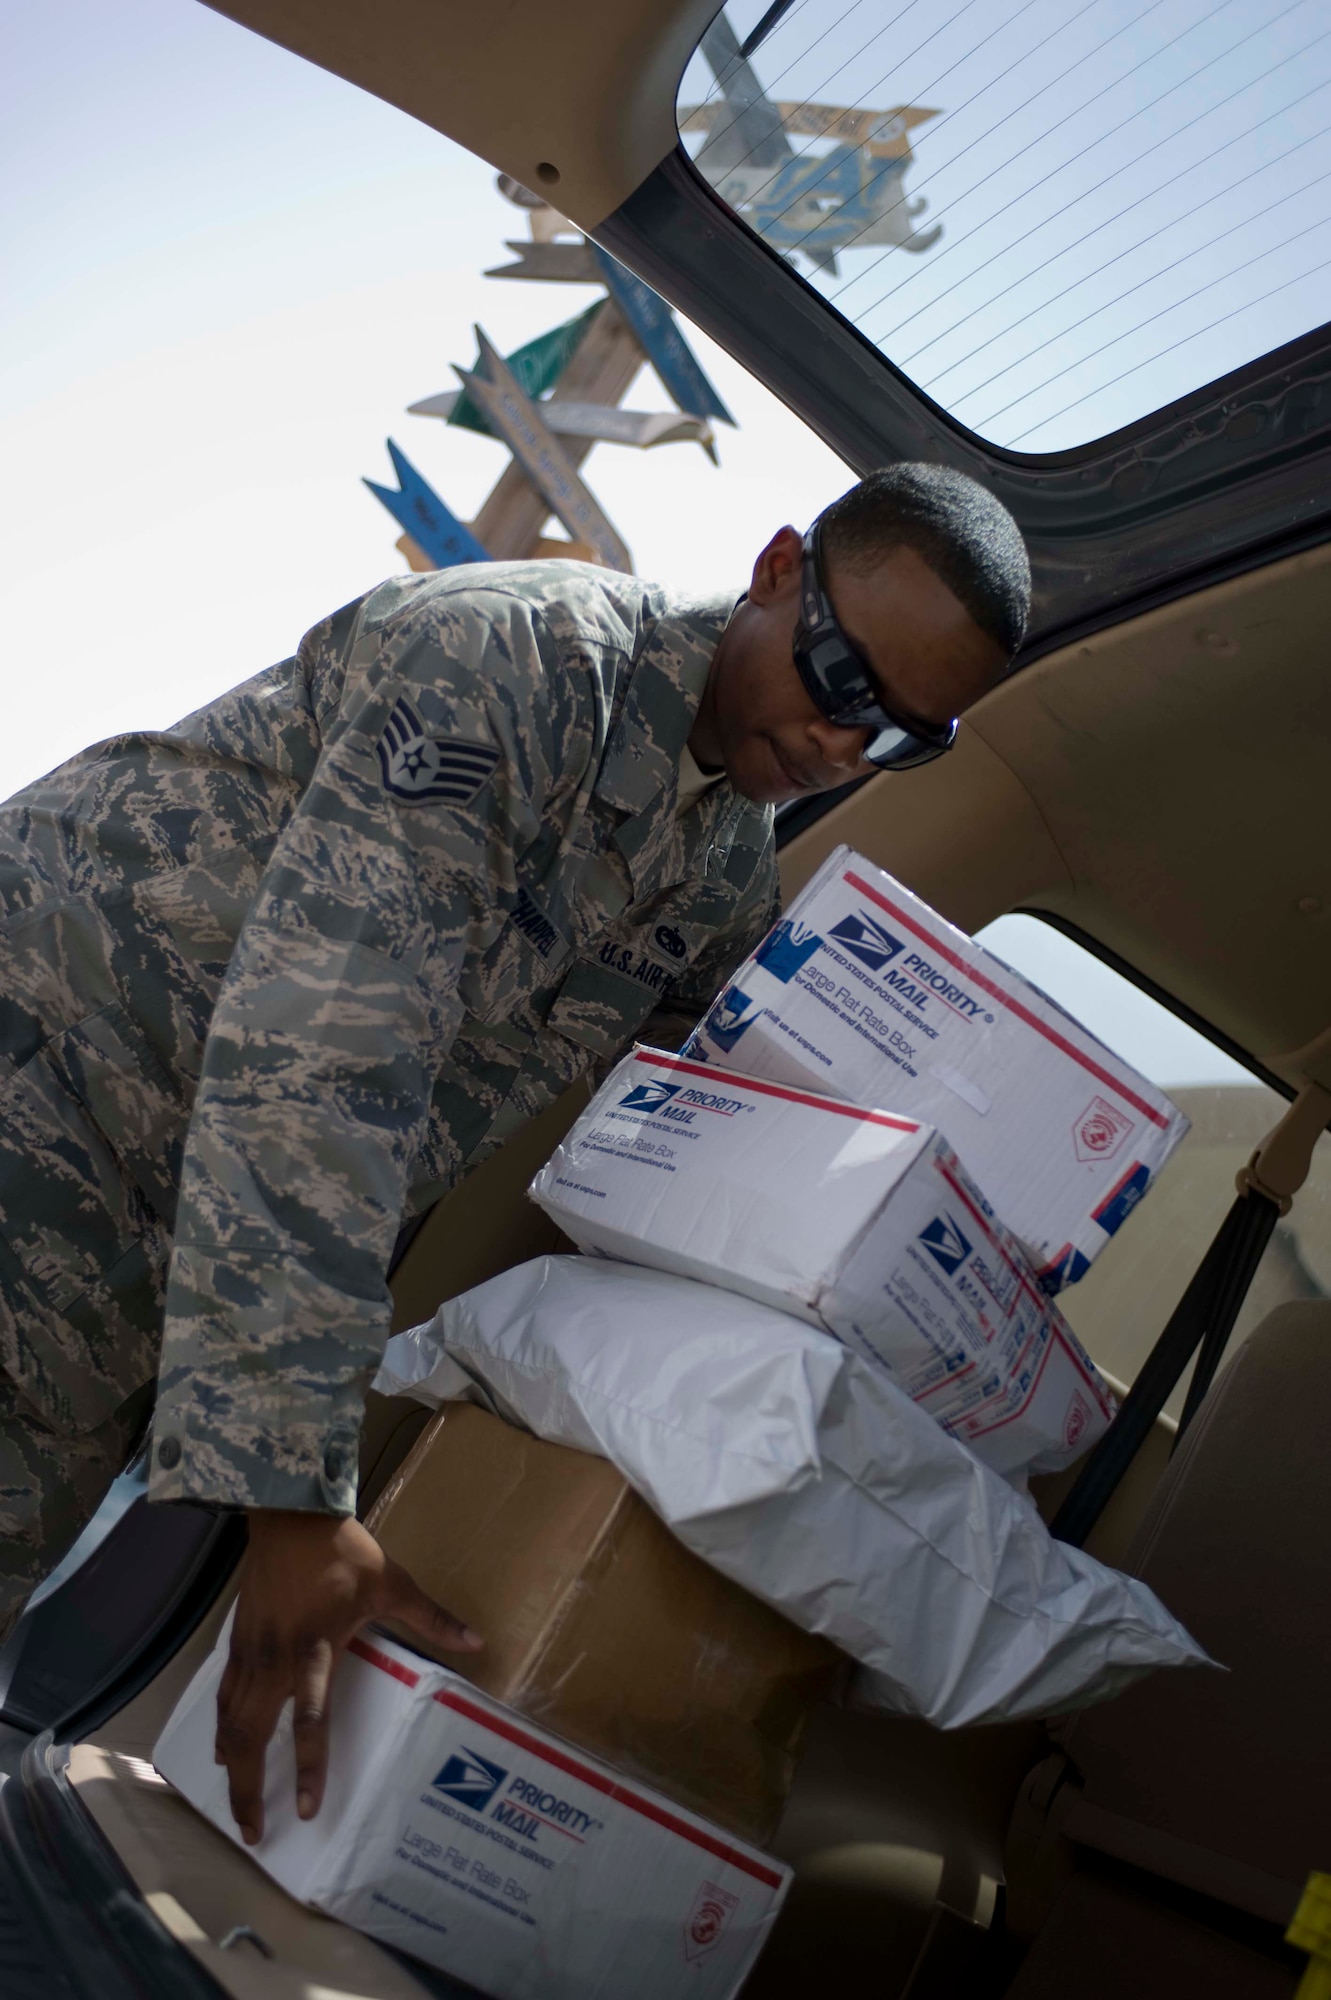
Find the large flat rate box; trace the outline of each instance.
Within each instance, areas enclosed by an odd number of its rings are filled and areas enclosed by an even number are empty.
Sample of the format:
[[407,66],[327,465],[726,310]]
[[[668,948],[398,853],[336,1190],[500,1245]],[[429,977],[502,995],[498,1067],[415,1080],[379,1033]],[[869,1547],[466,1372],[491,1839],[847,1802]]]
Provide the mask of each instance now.
[[937,1130],[914,1120],[640,1048],[620,1064],[533,1183],[531,1192],[580,1248],[728,1288],[826,1328],[872,1363],[995,1469],[1008,1476],[1058,1468],[1080,1454],[1106,1427],[1112,1407],[1108,1391],[1052,1301],[1038,1288],[1024,1254]]
[[[264,1840],[247,1853],[295,1898],[476,1986],[494,2000],[723,2000],[735,1993],[769,1929],[790,1880],[784,1866],[538,1730],[449,1672],[378,1636],[356,1640],[339,1668],[332,1707],[329,1786],[322,1810],[310,1823],[296,1819],[289,1712],[268,1757]],[[186,1692],[154,1750],[156,1767],[191,1803],[233,1839],[239,1839],[227,1802],[226,1773],[213,1759],[216,1697],[229,1643],[229,1628]]]
[[1054,1292],[1079,1277],[1125,1219],[1188,1128],[1188,1120],[1166,1097],[1037,989],[874,865],[844,846],[837,849],[724,990],[685,1049],[712,1064],[906,1113],[942,1129],[999,1214],[1025,1245],[1045,1289]]

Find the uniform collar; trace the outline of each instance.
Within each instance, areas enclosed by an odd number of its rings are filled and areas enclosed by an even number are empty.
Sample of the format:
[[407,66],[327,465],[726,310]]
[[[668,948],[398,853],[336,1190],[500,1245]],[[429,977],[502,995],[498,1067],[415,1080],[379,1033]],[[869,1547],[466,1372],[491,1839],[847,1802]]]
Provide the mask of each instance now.
[[677,795],[680,752],[688,740],[716,650],[737,602],[729,593],[701,600],[670,600],[657,620],[638,655],[623,707],[603,760],[596,787],[599,798],[628,814],[673,817]]

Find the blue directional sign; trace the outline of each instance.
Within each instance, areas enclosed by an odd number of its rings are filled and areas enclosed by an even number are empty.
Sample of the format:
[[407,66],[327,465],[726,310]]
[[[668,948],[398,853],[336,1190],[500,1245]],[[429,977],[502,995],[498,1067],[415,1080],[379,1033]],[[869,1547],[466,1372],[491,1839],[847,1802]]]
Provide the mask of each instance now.
[[605,285],[639,341],[663,385],[683,412],[702,418],[713,418],[731,425],[735,422],[693,353],[669,306],[646,284],[598,246],[591,245]]
[[469,528],[454,515],[390,438],[386,444],[399,482],[400,492],[365,478],[366,484],[438,569],[491,559],[488,552]]

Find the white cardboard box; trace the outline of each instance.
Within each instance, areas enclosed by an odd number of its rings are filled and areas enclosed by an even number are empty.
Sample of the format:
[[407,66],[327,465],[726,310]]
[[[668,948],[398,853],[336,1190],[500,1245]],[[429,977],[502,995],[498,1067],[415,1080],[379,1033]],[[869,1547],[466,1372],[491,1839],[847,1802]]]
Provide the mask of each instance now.
[[997,1471],[1054,1470],[1079,1455],[1105,1429],[1113,1409],[1109,1392],[1055,1306],[1038,1288],[1024,1255],[939,1132],[914,1120],[640,1048],[621,1062],[533,1183],[530,1191],[580,1249],[677,1273],[737,1292],[822,1326],[864,1356]]
[[[289,1707],[267,1759],[264,1840],[248,1852],[292,1896],[503,2000],[602,2000],[613,1994],[648,2000],[721,2000],[735,1993],[774,1920],[791,1878],[785,1866],[533,1727],[453,1674],[377,1634],[355,1640],[338,1670],[332,1714],[329,1783],[323,1807],[313,1822],[296,1819]],[[213,1761],[216,1697],[229,1643],[229,1620],[216,1649],[182,1697],[153,1752],[158,1770],[205,1816],[238,1841],[227,1800],[226,1772]]]
[[1042,1286],[1052,1293],[1080,1277],[1142,1196],[1188,1128],[1188,1120],[1166,1097],[1033,986],[871,863],[843,845],[831,856],[721,994],[684,1050],[717,1066],[824,1091],[867,1105],[887,1104],[946,1130],[964,1163],[1031,1256]]

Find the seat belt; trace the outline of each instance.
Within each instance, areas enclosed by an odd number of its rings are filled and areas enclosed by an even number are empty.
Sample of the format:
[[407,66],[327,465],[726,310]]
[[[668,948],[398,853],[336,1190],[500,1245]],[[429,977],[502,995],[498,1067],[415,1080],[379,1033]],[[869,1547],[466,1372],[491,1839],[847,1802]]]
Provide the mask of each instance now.
[[1195,1352],[1199,1356],[1178,1429],[1180,1438],[1195,1415],[1217,1371],[1245,1297],[1277,1221],[1291,1209],[1293,1198],[1307,1177],[1314,1146],[1331,1119],[1331,1090],[1309,1083],[1235,1178],[1238,1195],[1193,1277],[1114,1418],[1057,1511],[1050,1530],[1056,1538],[1080,1547],[1101,1515]]

